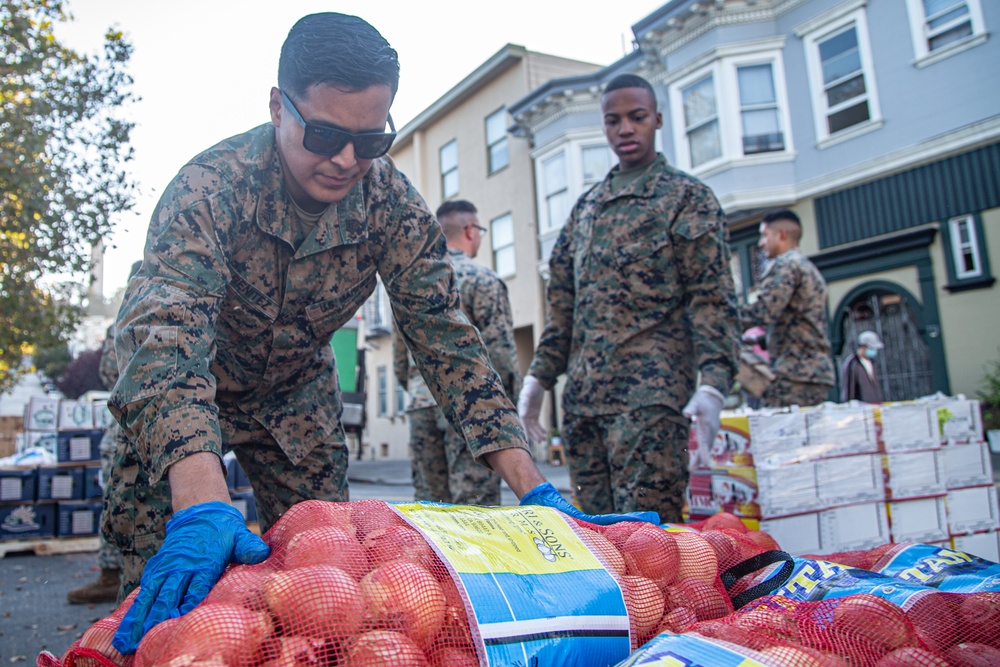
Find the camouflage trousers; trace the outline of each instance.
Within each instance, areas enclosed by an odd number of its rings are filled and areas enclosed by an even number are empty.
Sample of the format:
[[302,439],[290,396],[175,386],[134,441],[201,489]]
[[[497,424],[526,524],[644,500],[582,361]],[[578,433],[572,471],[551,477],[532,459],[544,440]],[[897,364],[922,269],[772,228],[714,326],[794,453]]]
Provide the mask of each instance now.
[[[101,469],[101,482],[102,492],[111,477],[111,470],[118,447],[117,441],[120,428],[117,422],[112,421],[103,434],[99,448]],[[106,540],[99,531],[98,538],[98,547],[97,558],[98,566],[102,569],[114,569],[121,570],[123,566],[123,558],[121,550]]]
[[[288,508],[301,501],[315,499],[334,501],[348,501],[347,471],[348,451],[341,443],[319,443],[302,462],[293,464],[268,432],[248,415],[220,412],[219,418],[225,451],[232,450],[251,483],[261,532],[266,532]],[[117,453],[105,495],[102,529],[105,538],[123,552],[122,586],[119,592],[119,602],[138,586],[145,564],[159,549],[165,538],[167,521],[172,517],[171,494],[166,474],[157,484],[151,484],[134,446],[120,433]],[[225,469],[220,458],[221,473],[225,476]]]
[[410,428],[409,449],[412,476],[416,501],[429,501],[468,505],[496,506],[500,504],[500,493],[501,481],[499,475],[475,461],[464,437],[451,427],[441,410],[435,406],[411,411],[407,414]]
[[571,480],[577,501],[585,513],[627,512],[645,510],[657,511],[664,522],[680,522],[689,476],[687,446],[690,421],[666,406],[648,406],[623,414],[588,417],[566,413],[563,420],[562,435]]
[[832,386],[820,384],[794,381],[783,377],[778,377],[773,380],[765,391],[762,404],[766,407],[783,407],[793,405],[798,405],[803,407],[817,405],[827,400]]

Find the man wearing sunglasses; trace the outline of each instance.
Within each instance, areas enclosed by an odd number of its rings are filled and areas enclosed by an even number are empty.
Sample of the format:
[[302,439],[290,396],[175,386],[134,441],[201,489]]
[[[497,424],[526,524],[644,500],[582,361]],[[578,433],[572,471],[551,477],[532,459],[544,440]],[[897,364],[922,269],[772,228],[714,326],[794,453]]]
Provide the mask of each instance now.
[[[160,622],[188,611],[204,599],[229,562],[258,563],[269,555],[268,545],[247,529],[241,514],[230,505],[221,456],[232,449],[253,486],[262,532],[294,504],[308,499],[347,500],[347,454],[340,416],[342,405],[330,339],[356,313],[381,280],[388,292],[397,324],[430,390],[477,459],[500,474],[524,503],[547,505],[581,517],[543,478],[528,453],[523,429],[475,329],[461,313],[444,237],[422,198],[385,155],[394,137],[389,111],[399,81],[397,54],[373,27],[356,17],[327,12],[304,17],[291,29],[280,54],[277,85],[269,95],[270,122],[211,147],[185,165],[166,188],[150,222],[141,270],[129,284],[115,327],[120,376],[108,403],[121,427],[118,451],[107,490],[102,533],[124,553],[121,599],[138,585],[142,588],[117,630],[113,645],[124,654],[134,652],[143,634]],[[659,520],[652,512],[639,516],[587,516],[601,522],[629,519]]]

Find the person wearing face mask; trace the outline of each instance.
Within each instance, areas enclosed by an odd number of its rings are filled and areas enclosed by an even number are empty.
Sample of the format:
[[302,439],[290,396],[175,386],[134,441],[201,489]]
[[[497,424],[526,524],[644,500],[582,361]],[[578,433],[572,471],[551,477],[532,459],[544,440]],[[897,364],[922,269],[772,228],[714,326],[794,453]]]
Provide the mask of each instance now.
[[874,331],[865,331],[859,334],[856,352],[848,357],[843,364],[841,372],[841,401],[859,400],[868,403],[880,403],[884,401],[883,391],[874,363],[878,353],[884,346],[879,337]]

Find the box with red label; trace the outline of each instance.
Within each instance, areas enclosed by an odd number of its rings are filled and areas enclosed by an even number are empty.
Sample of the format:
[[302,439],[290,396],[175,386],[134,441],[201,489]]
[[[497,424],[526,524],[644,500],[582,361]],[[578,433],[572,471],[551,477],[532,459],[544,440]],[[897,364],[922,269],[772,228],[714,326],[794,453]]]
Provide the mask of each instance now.
[[881,457],[873,454],[863,454],[816,461],[817,496],[822,507],[827,508],[843,505],[883,500],[885,493]]
[[928,450],[886,454],[884,460],[887,492],[889,497],[894,500],[940,495],[946,492],[943,454],[942,450]]
[[925,402],[885,403],[876,409],[876,420],[880,426],[881,438],[885,451],[893,453],[936,449],[941,446],[936,416]]
[[816,464],[813,460],[776,466],[757,466],[756,471],[759,505],[762,518],[771,518],[823,509],[818,494],[818,484],[816,476]]
[[839,507],[820,512],[820,522],[822,553],[827,554],[842,551],[868,550],[891,542],[886,503],[876,502]]
[[993,471],[991,457],[985,442],[974,441],[967,443],[950,442],[941,449],[944,465],[944,479],[947,489],[953,489],[985,485],[993,483]]
[[998,517],[997,490],[994,485],[961,489],[949,490],[947,494],[947,508],[949,529],[952,536],[969,534],[1000,529],[1000,517]]
[[778,464],[785,462],[788,452],[796,450],[805,446],[808,438],[804,411],[796,410],[762,410],[748,416],[748,425],[750,445],[750,452],[754,458],[755,465],[766,463]]
[[949,535],[948,521],[944,495],[925,498],[893,501],[888,504],[888,511],[892,541],[896,543],[905,542],[913,542],[928,543],[947,539]]
[[705,518],[720,511],[719,507],[714,504],[712,486],[712,473],[708,471],[691,471],[687,491],[687,513],[690,519],[695,520]]
[[723,511],[728,512],[740,517],[759,518],[761,514],[756,472],[753,467],[731,467],[724,470],[715,470],[711,478],[712,498],[712,505]]
[[813,458],[828,458],[853,454],[876,453],[879,448],[874,406],[866,404],[823,405],[823,406],[806,410],[807,442]]
[[721,419],[721,427],[711,449],[709,458],[713,469],[734,467],[743,468],[754,465],[752,456],[750,452],[750,437],[748,416],[742,415],[724,415]]

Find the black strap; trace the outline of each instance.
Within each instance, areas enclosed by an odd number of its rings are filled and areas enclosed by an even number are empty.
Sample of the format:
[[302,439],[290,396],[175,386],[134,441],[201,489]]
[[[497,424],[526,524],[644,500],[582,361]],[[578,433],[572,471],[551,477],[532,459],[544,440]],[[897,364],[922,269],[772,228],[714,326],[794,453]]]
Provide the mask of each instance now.
[[755,599],[769,594],[784,585],[790,577],[794,568],[794,562],[791,555],[783,551],[772,550],[760,553],[733,566],[721,573],[720,578],[728,592],[736,582],[747,575],[779,562],[783,562],[782,566],[774,571],[766,580],[730,598],[735,609],[739,609]]

